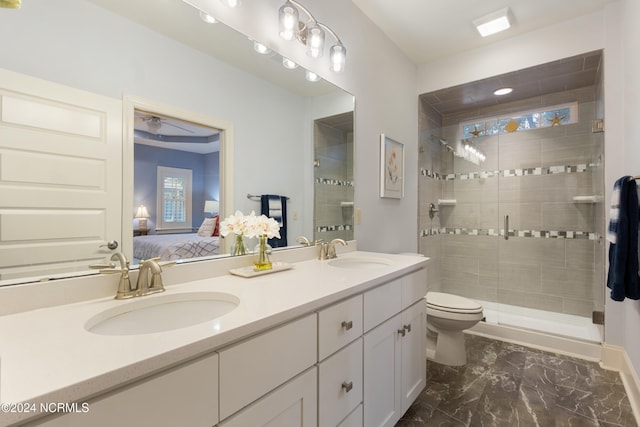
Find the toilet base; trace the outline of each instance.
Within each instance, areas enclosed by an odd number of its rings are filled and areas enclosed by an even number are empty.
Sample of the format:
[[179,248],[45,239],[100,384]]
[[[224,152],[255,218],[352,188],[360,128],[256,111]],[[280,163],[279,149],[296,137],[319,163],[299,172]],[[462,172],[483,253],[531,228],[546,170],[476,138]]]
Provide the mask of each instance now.
[[[450,366],[460,366],[465,365],[467,360],[465,347],[464,334],[462,331],[447,331],[447,333],[438,333],[435,341],[435,351],[432,360],[438,363]],[[429,356],[429,352],[427,349],[427,353]]]

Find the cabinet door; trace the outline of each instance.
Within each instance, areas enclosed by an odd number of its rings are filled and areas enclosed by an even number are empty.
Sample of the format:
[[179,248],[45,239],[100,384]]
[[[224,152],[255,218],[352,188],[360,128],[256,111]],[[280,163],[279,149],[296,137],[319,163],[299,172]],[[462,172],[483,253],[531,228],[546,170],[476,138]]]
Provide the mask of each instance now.
[[317,368],[312,368],[304,373],[265,396],[253,404],[221,423],[219,427],[234,427],[259,426],[280,427],[284,426],[291,427],[309,427],[317,425]]
[[402,335],[398,332],[402,330],[401,313],[397,315],[367,333],[364,337],[364,425],[368,427],[381,426],[392,426],[401,418],[401,346]]
[[419,301],[402,313],[402,323],[405,334],[402,338],[402,409],[401,413],[404,413],[418,396],[426,385],[426,306],[423,301]]

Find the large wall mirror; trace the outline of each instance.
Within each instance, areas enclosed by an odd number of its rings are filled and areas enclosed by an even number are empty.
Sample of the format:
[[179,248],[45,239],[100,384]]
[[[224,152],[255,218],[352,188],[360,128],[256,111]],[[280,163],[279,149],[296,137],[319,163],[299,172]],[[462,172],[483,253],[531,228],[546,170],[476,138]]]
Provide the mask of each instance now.
[[[31,0],[18,9],[0,12],[0,37],[13,42],[0,48],[0,68],[10,73],[0,83],[3,111],[0,123],[0,135],[19,136],[20,141],[0,140],[0,158],[5,162],[0,184],[2,203],[0,210],[0,285],[87,273],[89,264],[108,260],[114,250],[121,250],[134,261],[134,237],[145,235],[197,234],[206,218],[240,211],[260,213],[260,195],[271,194],[286,196],[289,246],[302,234],[310,239],[328,237],[327,231],[354,229],[348,211],[353,195],[342,187],[351,185],[354,98],[326,81],[309,82],[303,69],[286,70],[276,52],[262,56],[254,51],[254,41],[221,24],[205,24],[196,10],[181,0],[153,1],[95,0]],[[166,173],[167,182],[180,182],[179,173],[191,170],[191,208],[183,225],[172,230],[158,222],[160,173]],[[330,168],[327,176],[321,176],[313,165],[319,154],[318,141],[323,140],[323,166],[345,162],[343,166]],[[187,150],[179,135],[163,136],[162,127],[178,130],[202,151]],[[332,142],[315,132],[334,123],[337,129],[322,134],[336,136]],[[329,192],[335,187],[339,196],[315,199],[315,191]],[[222,242],[210,256],[226,256],[229,247]],[[60,112],[68,115],[64,127],[55,119]],[[338,207],[333,215],[325,214],[328,202]],[[23,142],[36,135],[35,145],[27,149]],[[43,93],[54,92],[55,106]],[[50,147],[53,142],[63,148],[55,154]],[[180,183],[165,191],[180,193]],[[117,249],[108,248],[111,241],[120,242]],[[325,209],[321,217],[314,215],[317,208]],[[39,79],[36,83],[19,76]],[[339,169],[346,175],[335,176]]]

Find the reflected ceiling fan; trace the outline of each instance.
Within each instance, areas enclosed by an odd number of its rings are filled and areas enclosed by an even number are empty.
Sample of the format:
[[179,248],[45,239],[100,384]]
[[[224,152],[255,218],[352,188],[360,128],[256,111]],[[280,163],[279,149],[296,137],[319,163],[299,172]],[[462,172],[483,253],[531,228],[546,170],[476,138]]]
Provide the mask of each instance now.
[[181,126],[171,119],[163,118],[158,116],[152,115],[143,115],[135,117],[136,119],[146,124],[149,132],[157,134],[160,133],[167,133],[161,131],[163,130],[168,131],[167,127],[171,127],[191,134],[195,133],[193,130],[186,127]]

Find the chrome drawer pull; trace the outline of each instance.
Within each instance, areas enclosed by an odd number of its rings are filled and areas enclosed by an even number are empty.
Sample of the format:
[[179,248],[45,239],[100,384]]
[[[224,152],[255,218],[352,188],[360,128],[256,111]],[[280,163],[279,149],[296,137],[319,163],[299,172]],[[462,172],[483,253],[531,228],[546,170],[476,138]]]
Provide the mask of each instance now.
[[346,330],[350,330],[353,326],[353,321],[343,321],[341,324],[342,328],[344,328]]
[[406,331],[403,327],[403,329],[399,329],[397,330],[398,334],[402,335],[404,337],[406,335]]
[[342,387],[347,393],[352,390],[353,386],[353,382],[343,382],[342,385]]
[[403,327],[406,331],[410,333],[411,331],[411,324],[407,324],[409,325],[404,325],[404,327]]

